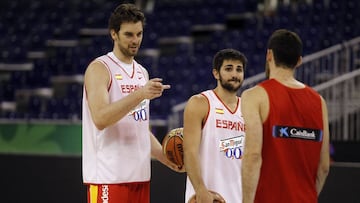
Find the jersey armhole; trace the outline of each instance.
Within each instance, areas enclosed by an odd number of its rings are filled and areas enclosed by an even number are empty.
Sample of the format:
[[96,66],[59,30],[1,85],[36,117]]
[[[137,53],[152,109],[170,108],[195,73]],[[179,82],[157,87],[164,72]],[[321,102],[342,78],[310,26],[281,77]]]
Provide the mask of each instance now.
[[102,63],[106,68],[108,72],[109,76],[108,91],[109,93],[110,89],[110,88],[112,84],[112,80],[111,71],[107,63],[104,61],[100,59],[97,60]]
[[202,129],[204,127],[209,117],[210,111],[210,102],[208,97],[203,93],[200,94],[207,100],[207,105],[208,103],[207,107],[208,105],[207,113],[202,122]]
[[[267,98],[268,106],[268,110],[267,114],[262,123],[263,124],[267,122],[269,118],[270,113],[272,109],[271,108],[270,100],[270,96],[266,88],[261,84],[259,84],[258,87],[262,89],[264,92]],[[260,108],[261,110],[261,105]]]

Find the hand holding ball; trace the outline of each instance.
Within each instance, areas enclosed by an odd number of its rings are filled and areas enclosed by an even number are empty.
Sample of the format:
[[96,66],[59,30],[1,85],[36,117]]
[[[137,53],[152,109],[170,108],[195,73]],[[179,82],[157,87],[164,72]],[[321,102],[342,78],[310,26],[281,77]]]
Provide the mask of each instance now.
[[176,128],[171,130],[167,133],[167,134],[163,139],[162,144],[163,152],[167,158],[168,160],[177,165],[178,165],[179,168],[183,167],[184,163],[183,156],[183,128]]

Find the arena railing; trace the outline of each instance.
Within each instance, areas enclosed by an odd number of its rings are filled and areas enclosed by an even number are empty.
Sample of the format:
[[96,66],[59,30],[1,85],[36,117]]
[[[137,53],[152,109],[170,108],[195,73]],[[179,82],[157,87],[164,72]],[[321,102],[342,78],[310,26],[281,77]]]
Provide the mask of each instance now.
[[337,77],[333,79],[315,86],[314,89],[320,93],[327,102],[328,112],[329,118],[331,141],[355,141],[360,142],[360,92],[358,91],[360,88],[360,68]]
[[[359,104],[359,95],[356,91],[359,87],[360,47],[360,36],[351,40],[341,43],[307,56],[303,57],[303,62],[296,72],[296,78],[317,90],[329,103],[329,119],[331,130],[334,135],[331,139],[338,140],[360,140],[359,119],[360,110],[359,106],[353,104]],[[168,118],[168,126],[169,130],[178,127],[182,126],[183,112],[186,101],[173,107],[171,114]],[[238,94],[240,95],[243,90],[251,87],[266,79],[265,73],[263,72],[245,79],[241,89]]]

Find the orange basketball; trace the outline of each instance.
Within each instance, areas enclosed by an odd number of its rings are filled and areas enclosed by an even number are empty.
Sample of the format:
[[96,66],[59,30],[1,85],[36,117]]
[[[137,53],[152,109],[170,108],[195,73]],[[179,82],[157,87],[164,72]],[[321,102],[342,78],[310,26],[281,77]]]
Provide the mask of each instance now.
[[[209,190],[209,192],[215,194],[215,195],[223,200],[223,203],[226,203],[223,197],[218,193],[214,191]],[[195,194],[189,199],[188,203],[196,203],[196,196]],[[214,203],[222,203],[222,202],[215,200]]]
[[178,165],[180,169],[184,164],[183,155],[183,128],[175,128],[168,132],[166,136],[163,138],[162,145],[163,152],[167,158],[169,160],[177,165]]

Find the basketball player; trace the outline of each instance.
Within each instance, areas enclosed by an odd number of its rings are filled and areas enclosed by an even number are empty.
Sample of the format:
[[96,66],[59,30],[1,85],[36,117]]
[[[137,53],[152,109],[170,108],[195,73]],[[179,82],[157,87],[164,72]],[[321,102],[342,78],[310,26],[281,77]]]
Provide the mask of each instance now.
[[165,89],[170,89],[169,85],[162,84],[162,80],[158,78],[148,80],[148,72],[133,59],[138,52],[143,36],[143,29],[145,21],[144,14],[132,4],[122,4],[115,9],[109,20],[109,31],[114,44],[112,51],[93,60],[85,71],[83,101],[83,131],[83,182],[88,185],[88,202],[95,203],[103,202],[110,203],[126,202],[131,203],[146,203],[150,201],[150,173],[151,155],[175,171],[182,171],[177,166],[168,161],[163,154],[161,145],[149,129],[149,100],[160,97]]
[[[244,79],[244,71],[247,61],[246,57],[237,50],[229,49],[221,50],[214,56],[212,74],[217,81],[217,85],[215,89],[205,91],[190,98],[187,103],[184,112],[184,140],[183,145],[185,166],[188,176],[186,185],[185,202],[188,202],[190,197],[195,194],[197,203],[211,203],[215,200],[228,203],[241,202],[242,197],[240,172],[241,168],[241,156],[243,152],[244,138],[244,123],[240,107],[240,99],[237,95],[237,92],[241,86]],[[209,189],[218,193],[225,199],[219,199],[219,197],[209,192]]]
[[317,202],[318,196],[322,189],[329,170],[329,135],[327,109],[324,99],[312,89],[294,78],[294,70],[300,66],[302,59],[302,41],[296,33],[282,29],[274,32],[269,39],[266,57],[266,73],[269,79],[242,93],[242,109],[246,125],[246,135],[245,150],[242,167],[243,203],[291,202],[312,203]]

